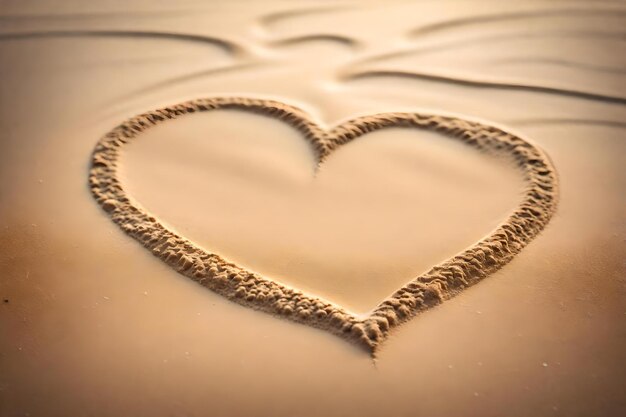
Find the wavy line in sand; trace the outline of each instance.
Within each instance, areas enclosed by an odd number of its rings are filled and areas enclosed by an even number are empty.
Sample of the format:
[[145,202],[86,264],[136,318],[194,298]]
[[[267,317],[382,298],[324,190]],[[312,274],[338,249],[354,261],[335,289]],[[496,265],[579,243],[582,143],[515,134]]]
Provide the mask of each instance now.
[[244,53],[244,48],[230,41],[209,36],[192,34],[170,32],[150,31],[112,30],[78,30],[58,31],[53,31],[22,32],[14,33],[0,33],[0,41],[7,40],[17,40],[43,38],[58,37],[78,38],[83,37],[123,37],[136,38],[159,39],[167,39],[185,41],[213,45],[233,55],[240,55]]
[[515,90],[553,94],[557,94],[582,99],[603,101],[609,103],[626,104],[626,97],[584,91],[543,85],[539,85],[523,84],[511,82],[456,77],[451,75],[447,75],[419,72],[395,70],[372,70],[368,71],[356,72],[341,76],[341,78],[348,81],[360,79],[390,77],[410,79],[419,79],[473,87],[494,89]]
[[347,36],[331,34],[314,34],[310,35],[306,35],[276,40],[269,43],[272,46],[288,46],[304,44],[312,42],[329,42],[352,48],[359,46],[359,42],[356,40]]
[[[548,157],[536,146],[523,139],[496,127],[458,118],[416,113],[386,113],[352,119],[328,130],[321,129],[303,110],[275,101],[243,98],[210,98],[194,100],[138,115],[116,127],[97,142],[93,153],[89,175],[89,185],[93,196],[104,210],[119,227],[179,273],[239,304],[329,331],[356,343],[373,355],[392,329],[423,311],[441,303],[496,271],[506,264],[543,230],[555,211],[558,197],[557,175]],[[335,305],[280,284],[258,274],[250,272],[219,256],[208,252],[169,230],[131,198],[125,190],[118,172],[118,160],[125,146],[152,126],[193,113],[216,109],[233,109],[252,112],[276,118],[294,127],[313,145],[319,164],[335,149],[369,132],[384,128],[401,127],[436,131],[483,151],[504,153],[513,157],[524,175],[527,185],[522,201],[505,222],[489,235],[473,246],[412,280],[386,299],[365,317],[358,317]]]
[[508,124],[519,126],[546,126],[568,124],[608,127],[613,128],[619,128],[623,129],[626,128],[626,122],[611,120],[588,119],[574,118],[530,118],[526,119],[517,119],[508,121]]
[[578,17],[587,18],[591,16],[605,17],[626,16],[626,10],[622,9],[604,10],[582,9],[554,9],[550,10],[519,12],[492,14],[478,15],[459,18],[430,24],[419,27],[410,31],[409,36],[415,37],[469,26],[480,25],[487,23],[517,21],[517,20],[540,19],[548,17]]
[[118,11],[84,12],[60,13],[35,13],[13,14],[0,15],[0,21],[4,21],[8,22],[15,21],[42,20],[46,20],[50,21],[57,20],[81,20],[88,19],[92,20],[99,19],[114,19],[128,17],[135,19],[140,18],[169,17],[189,14],[193,12],[197,14],[198,10],[188,9],[173,9],[169,10],[150,10],[134,11],[130,10]]
[[286,20],[299,17],[331,13],[351,9],[351,7],[345,6],[335,6],[333,7],[324,7],[310,8],[291,10],[287,10],[268,14],[259,18],[259,21],[262,25],[267,26],[273,25]]
[[575,39],[580,38],[591,38],[608,39],[620,41],[626,40],[626,32],[615,32],[597,31],[589,30],[585,31],[579,30],[547,30],[539,32],[537,31],[532,32],[524,31],[512,33],[502,33],[494,35],[470,37],[465,36],[460,40],[449,41],[430,45],[406,48],[401,50],[367,57],[358,62],[358,64],[377,62],[391,59],[422,55],[430,53],[439,53],[443,51],[448,51],[469,46],[484,45],[486,43],[501,43],[513,40],[520,40],[541,39],[550,37]]
[[539,64],[557,66],[567,68],[573,68],[581,70],[596,72],[600,72],[612,74],[626,74],[626,68],[613,67],[579,62],[571,60],[562,59],[558,59],[550,57],[540,57],[513,57],[509,58],[493,59],[486,61],[487,64],[491,66],[496,66],[514,64]]

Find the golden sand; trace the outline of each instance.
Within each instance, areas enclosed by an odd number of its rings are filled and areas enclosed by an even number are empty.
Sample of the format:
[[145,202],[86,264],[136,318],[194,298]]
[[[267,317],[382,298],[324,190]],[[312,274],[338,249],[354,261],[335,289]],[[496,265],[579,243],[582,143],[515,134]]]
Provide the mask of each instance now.
[[[288,2],[263,0],[149,2],[134,0],[35,2],[0,0],[0,415],[299,416],[620,416],[624,414],[626,353],[625,180],[626,60],[623,37],[626,10],[619,0],[498,2],[485,0]],[[232,103],[235,108],[206,111],[211,103]],[[528,200],[534,188],[543,197]],[[156,246],[164,235],[174,240]]]
[[[455,118],[409,113],[392,113],[367,116],[345,122],[325,132],[300,110],[275,101],[238,98],[217,98],[192,101],[142,114],[127,121],[109,133],[95,146],[90,175],[90,185],[93,194],[103,208],[122,229],[177,271],[222,295],[241,304],[279,315],[345,336],[374,351],[392,328],[411,318],[417,313],[442,302],[497,270],[507,263],[544,228],[557,206],[557,183],[554,168],[543,152],[527,141],[494,127]],[[249,271],[205,250],[162,225],[160,220],[144,210],[126,192],[117,172],[121,148],[152,126],[190,113],[210,111],[218,109],[235,109],[261,113],[278,119],[295,127],[314,148],[320,165],[337,148],[369,132],[398,127],[427,129],[449,135],[486,152],[508,154],[520,167],[527,184],[522,201],[502,225],[470,248],[409,281],[366,315],[358,317],[337,306]],[[220,199],[215,199],[214,204],[220,204]]]

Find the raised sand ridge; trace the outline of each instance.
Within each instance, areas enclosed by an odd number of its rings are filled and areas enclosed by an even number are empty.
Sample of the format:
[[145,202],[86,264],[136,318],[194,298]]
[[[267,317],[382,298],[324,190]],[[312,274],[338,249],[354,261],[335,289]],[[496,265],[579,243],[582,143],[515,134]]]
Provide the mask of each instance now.
[[[556,173],[545,153],[527,141],[493,126],[458,118],[416,113],[387,113],[362,117],[345,122],[329,130],[321,129],[303,110],[272,100],[224,97],[194,100],[136,116],[112,130],[99,141],[94,151],[89,179],[92,194],[117,225],[178,272],[238,303],[330,331],[357,343],[373,353],[389,333],[390,329],[411,318],[421,311],[438,304],[479,281],[506,264],[545,227],[555,210],[558,194]],[[527,185],[522,201],[506,221],[488,236],[470,248],[415,278],[377,306],[367,317],[358,317],[333,304],[280,284],[208,252],[169,230],[127,195],[118,172],[118,159],[124,147],[151,126],[192,113],[216,109],[235,109],[254,112],[276,118],[293,126],[314,146],[319,164],[339,146],[367,133],[383,128],[398,127],[432,130],[459,140],[480,150],[512,156],[522,170]]]

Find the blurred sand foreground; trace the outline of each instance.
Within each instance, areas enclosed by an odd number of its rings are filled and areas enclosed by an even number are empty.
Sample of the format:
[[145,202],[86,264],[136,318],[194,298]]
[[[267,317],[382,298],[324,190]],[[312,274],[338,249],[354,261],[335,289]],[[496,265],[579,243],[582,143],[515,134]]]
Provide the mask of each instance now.
[[[0,383],[0,416],[134,415],[165,416],[501,416],[618,416],[626,412],[625,160],[626,96],[625,6],[619,2],[534,1],[298,2],[240,1],[180,2],[24,2],[0,0]],[[394,329],[375,359],[339,337],[235,304],[176,273],[117,227],[90,195],[87,179],[91,154],[97,141],[115,126],[136,114],[193,99],[234,95],[278,100],[305,110],[320,127],[329,128],[356,116],[397,111],[451,115],[496,125],[538,144],[549,156],[559,176],[560,205],[546,229],[509,264],[462,294]],[[232,109],[187,116],[152,128],[124,151],[119,168],[129,194],[164,224],[200,246],[270,278],[363,316],[410,279],[467,248],[494,230],[518,205],[526,184],[512,161],[487,155],[434,132],[400,129],[369,133],[337,150],[318,168],[314,152],[298,132],[277,120]]]

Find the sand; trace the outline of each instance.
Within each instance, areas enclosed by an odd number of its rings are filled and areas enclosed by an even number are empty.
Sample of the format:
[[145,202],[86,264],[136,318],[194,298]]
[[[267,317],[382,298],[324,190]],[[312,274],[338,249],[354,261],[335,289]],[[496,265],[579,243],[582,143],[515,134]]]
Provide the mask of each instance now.
[[[276,101],[232,97],[189,101],[178,105],[148,112],[130,119],[105,135],[95,147],[90,170],[90,185],[92,193],[102,207],[122,229],[177,271],[214,291],[238,303],[327,330],[358,342],[373,353],[392,328],[430,307],[435,306],[504,266],[546,226],[557,207],[558,189],[556,174],[547,156],[531,143],[494,127],[457,118],[409,113],[386,113],[350,120],[327,130],[320,128],[301,110]],[[319,165],[336,149],[368,133],[386,130],[390,128],[420,129],[447,134],[489,154],[503,153],[521,168],[520,174],[528,182],[521,202],[498,228],[468,249],[405,283],[369,312],[358,316],[311,294],[299,290],[297,285],[288,287],[267,276],[252,272],[204,249],[163,224],[157,214],[145,208],[126,191],[124,181],[117,172],[125,146],[151,127],[188,115],[225,109],[259,113],[293,126],[310,144]],[[272,234],[280,235],[285,222],[281,220],[267,223],[265,219],[257,214],[257,206],[263,207],[265,203],[254,197],[245,203],[255,221],[279,227],[269,227]],[[365,238],[355,229],[347,235],[356,240],[331,249],[336,252],[345,246],[353,250]],[[236,228],[231,227],[217,232],[230,235],[237,240],[246,240]],[[177,183],[178,189],[191,188],[194,194],[207,192],[202,186],[194,187],[188,182]],[[208,193],[212,206],[221,206],[224,199],[213,193]],[[343,234],[338,228],[323,224],[334,231],[326,237],[330,241]],[[334,196],[326,199],[315,194],[313,201],[334,205]],[[225,132],[215,129],[206,134],[221,136],[222,143],[229,140]],[[196,205],[192,200],[176,199],[178,205]],[[229,191],[233,185],[222,180],[219,186]],[[295,258],[291,254],[275,250],[280,257]],[[301,209],[287,210],[295,216],[301,215]],[[305,268],[318,274],[323,273],[306,264]],[[370,284],[366,281],[352,285],[356,288]],[[174,151],[186,144],[176,141]],[[204,216],[212,216],[207,210],[200,210]],[[297,233],[292,238],[297,241],[303,234]],[[319,226],[330,213],[315,223]],[[350,297],[352,292],[347,288],[344,296]],[[398,175],[397,180],[403,182],[408,180]],[[310,245],[303,245],[303,250],[311,250]],[[210,235],[216,232],[210,228],[206,231]],[[325,280],[342,279],[326,276]],[[326,257],[325,262],[331,264],[333,260]],[[255,244],[267,246],[263,240]],[[168,192],[168,199],[176,198]],[[310,221],[305,215],[301,220]]]
[[[157,125],[141,133],[140,140],[131,141],[120,155],[119,173],[124,186],[136,203],[200,246],[272,279],[338,304],[356,314],[366,313],[412,278],[468,247],[497,226],[519,202],[523,188],[523,176],[509,161],[476,152],[455,138],[424,129],[391,127],[371,132],[335,149],[319,164],[313,149],[300,132],[274,118],[249,112],[222,109],[188,115]],[[432,218],[445,214],[445,222],[432,223]],[[382,223],[379,218],[381,210],[391,214]],[[491,195],[491,198],[475,198],[480,195]],[[184,211],[179,201],[185,201]]]
[[620,415],[625,407],[626,295],[624,259],[624,78],[623,29],[626,9],[618,2],[528,2],[513,5],[496,2],[286,3],[240,1],[151,5],[140,2],[41,4],[2,3],[0,117],[4,132],[0,145],[0,297],[0,415]]

